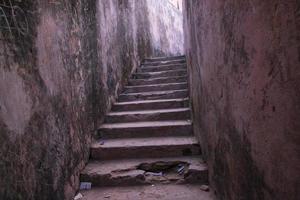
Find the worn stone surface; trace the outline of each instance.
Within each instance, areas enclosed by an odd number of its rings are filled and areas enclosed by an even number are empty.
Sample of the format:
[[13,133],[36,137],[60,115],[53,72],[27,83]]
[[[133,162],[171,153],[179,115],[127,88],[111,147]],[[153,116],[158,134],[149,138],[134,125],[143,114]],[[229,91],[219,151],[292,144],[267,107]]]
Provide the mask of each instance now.
[[187,80],[187,76],[176,76],[172,77],[166,77],[150,79],[131,79],[129,80],[129,84],[130,86],[139,85],[147,85],[152,84],[150,85],[157,84],[164,84],[177,82],[178,83],[186,82]]
[[186,89],[182,89],[184,90],[177,90],[159,91],[145,92],[137,93],[121,94],[118,98],[118,99],[120,102],[124,102],[140,100],[148,100],[167,99],[184,98],[188,97],[188,90]]
[[143,79],[150,78],[148,79],[160,78],[174,76],[181,76],[179,75],[186,76],[187,74],[186,69],[182,69],[178,70],[172,70],[157,72],[153,72],[137,73],[133,74],[133,77],[137,79]]
[[199,156],[195,156],[193,157],[189,156],[187,157],[168,157],[152,159],[147,158],[137,159],[114,160],[108,161],[94,161],[90,162],[81,174],[81,180],[83,181],[92,182],[93,187],[114,186],[146,185],[157,184],[183,184],[185,183],[208,184],[208,173],[207,166]]
[[161,91],[174,90],[179,90],[188,88],[187,83],[188,82],[185,82],[181,83],[177,83],[159,84],[148,85],[134,86],[126,86],[125,89],[124,93],[132,93],[145,91],[144,92],[156,91],[163,90]]
[[144,186],[122,187],[118,187],[96,188],[89,191],[82,191],[83,196],[83,200],[101,200],[105,199],[122,200],[132,199],[137,200],[158,200],[156,199],[165,200],[212,200],[216,198],[210,193],[200,190],[198,185],[154,185],[152,186]]
[[195,137],[191,136],[166,136],[162,135],[159,137],[151,137],[151,134],[148,135],[141,138],[121,138],[104,140],[104,144],[97,142],[94,143],[91,148],[91,158],[97,160],[109,160],[113,159],[136,158],[146,158],[181,156],[198,155],[202,152]]
[[178,120],[182,120],[189,119],[190,117],[190,109],[188,108],[180,108],[176,109],[172,109],[152,110],[138,111],[118,112],[112,112],[107,115],[104,122],[109,123],[128,122],[132,122],[153,121],[157,121]]
[[[123,117],[116,120],[111,120],[111,117],[106,117],[105,122],[108,123],[100,127],[99,132],[101,137],[106,139],[111,138],[115,138],[138,137],[136,138],[146,137],[150,135],[151,137],[170,136],[184,136],[192,134],[192,123],[186,119],[190,118],[190,114],[181,115],[181,120],[180,117],[180,113],[171,113],[172,114],[158,115],[156,114],[154,118],[150,115],[148,118],[147,115],[136,115],[131,118],[127,117]],[[177,114],[179,117],[172,117]],[[187,113],[191,112],[187,109]],[[106,121],[110,120],[110,122]]]
[[[109,108],[115,97],[139,62],[139,61],[153,52],[152,48],[149,24],[145,23],[149,21],[147,13],[148,7],[142,1],[126,0],[120,1],[116,0],[50,1],[18,1],[12,0],[13,5],[18,6],[24,11],[24,15],[17,16],[16,21],[6,21],[1,16],[0,25],[0,150],[0,199],[12,200],[37,199],[71,199],[78,187],[79,173],[88,158],[91,137],[99,123]],[[12,19],[8,8],[1,5],[0,16],[4,9],[8,18]],[[9,3],[5,0],[0,3]]]
[[194,132],[200,140],[208,162],[212,187],[217,193],[219,199],[279,199],[287,199],[294,200],[299,199],[300,143],[299,133],[300,129],[300,89],[299,22],[299,1],[293,0],[289,1],[273,0],[260,1],[208,0],[185,0],[184,5],[187,59],[190,78],[190,86],[193,111]]
[[173,65],[175,64],[168,64],[170,65],[166,65],[158,67],[157,66],[149,67],[138,68],[138,72],[152,72],[161,71],[176,70],[184,69],[187,67],[183,64],[179,64]]
[[[157,65],[161,66],[173,64],[175,65],[178,64],[185,64],[186,62],[185,57],[182,58],[169,60],[162,61],[164,60],[160,60],[148,62],[148,61],[143,63],[143,67],[155,66],[159,66]],[[180,57],[182,57],[181,55]]]
[[126,102],[121,102],[115,103],[113,107],[112,106],[112,111],[129,111],[140,110],[159,109],[166,109],[177,108],[188,107],[189,101],[189,99],[188,98],[184,98],[182,99],[173,99],[153,100],[136,101]]

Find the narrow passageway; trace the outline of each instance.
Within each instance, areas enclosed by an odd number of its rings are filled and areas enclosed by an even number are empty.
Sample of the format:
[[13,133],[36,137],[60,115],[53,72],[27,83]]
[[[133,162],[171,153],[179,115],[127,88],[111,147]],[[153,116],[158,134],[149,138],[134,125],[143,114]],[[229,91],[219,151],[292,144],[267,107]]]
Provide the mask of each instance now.
[[208,187],[208,173],[207,166],[201,158],[201,149],[193,133],[189,101],[186,64],[185,55],[176,57],[156,58],[146,59],[132,76],[124,90],[119,96],[117,101],[112,107],[112,111],[106,115],[104,124],[99,129],[99,139],[91,146],[91,158],[87,166],[81,175],[81,184],[91,183],[94,188],[90,191],[82,191],[86,200],[98,200],[106,198],[120,200],[130,199],[143,200],[154,199],[195,200],[193,199],[206,200],[211,199]]
[[300,194],[300,67],[300,0],[292,0],[118,0],[54,0],[48,1],[0,0],[0,200],[213,200],[300,200]]

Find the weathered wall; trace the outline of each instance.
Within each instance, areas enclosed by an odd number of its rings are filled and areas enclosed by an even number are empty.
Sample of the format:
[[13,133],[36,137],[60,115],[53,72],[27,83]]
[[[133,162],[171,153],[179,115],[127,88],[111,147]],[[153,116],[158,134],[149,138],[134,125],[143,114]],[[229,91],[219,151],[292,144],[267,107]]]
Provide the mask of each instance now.
[[184,44],[183,33],[183,16],[181,11],[177,9],[174,5],[169,2],[169,0],[159,0],[161,1],[153,0],[147,0],[148,15],[149,21],[150,34],[151,44],[153,51],[152,55],[155,56],[183,55],[184,50],[183,49]]
[[[78,183],[77,177],[88,156],[88,147],[94,127],[95,117],[91,114],[96,110],[105,109],[105,103],[95,104],[94,99],[97,95],[94,79],[96,74],[97,58],[95,42],[96,32],[91,27],[96,21],[94,15],[95,11],[92,1],[84,1],[72,4],[65,1],[48,3],[44,1],[37,3],[22,2],[18,5],[26,12],[26,16],[18,17],[18,23],[24,23],[25,17],[29,23],[29,31],[23,36],[13,29],[11,34],[1,28],[1,39],[0,80],[0,138],[0,177],[0,199],[63,199],[74,191]],[[17,27],[14,23],[10,23],[11,28]],[[19,3],[13,1],[14,6]],[[1,25],[8,27],[6,23]]]
[[242,1],[228,0],[185,0],[184,5],[184,26],[189,70],[195,132],[199,138],[209,165],[211,184],[218,195],[219,199],[268,199],[277,200],[284,199],[295,200],[300,198],[299,168],[300,164],[300,140],[299,136],[300,128],[300,36],[300,3],[296,0],[283,1],[279,0],[254,1],[246,0]]
[[97,27],[98,33],[97,37],[98,55],[98,62],[101,67],[101,72],[100,81],[104,88],[105,93],[101,95],[110,100],[106,102],[113,102],[131,73],[135,70],[140,60],[151,55],[150,35],[149,30],[143,23],[147,19],[142,13],[146,6],[140,1],[128,0],[130,1],[106,0],[107,1],[97,0]]
[[[18,5],[27,13],[16,20],[22,24],[26,18],[29,23],[29,30],[24,36],[14,29],[9,34],[8,29],[1,29],[0,36],[0,171],[0,199],[12,200],[37,199],[71,199],[78,186],[78,175],[84,166],[89,154],[89,145],[94,131],[132,71],[136,68],[140,60],[151,55],[152,51],[149,23],[149,18],[145,14],[148,9],[144,2],[132,0],[85,0],[81,1],[40,1],[33,3],[26,1],[12,1],[14,5]],[[1,26],[8,26],[5,21],[1,19]],[[10,23],[9,26],[13,28],[16,24]]]

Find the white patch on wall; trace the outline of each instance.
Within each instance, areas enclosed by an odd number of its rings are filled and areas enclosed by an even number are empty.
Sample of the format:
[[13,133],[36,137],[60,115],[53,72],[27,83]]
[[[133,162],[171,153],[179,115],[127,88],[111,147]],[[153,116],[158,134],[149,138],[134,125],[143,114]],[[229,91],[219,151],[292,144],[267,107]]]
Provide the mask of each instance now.
[[182,2],[183,4],[182,0],[169,0],[170,3],[177,9],[181,11],[182,11]]
[[31,117],[31,112],[32,102],[30,98],[24,90],[24,84],[22,78],[17,74],[16,70],[6,71],[2,68],[0,68],[0,93],[5,95],[0,95],[0,111],[1,117],[4,122],[8,128],[10,130],[19,135],[25,134],[23,133]]
[[38,52],[37,50],[38,56],[38,66],[40,74],[48,90],[51,95],[55,95],[59,93],[59,91],[66,87],[67,79],[66,72],[64,68],[64,65],[62,61],[60,41],[63,36],[64,31],[62,26],[58,26],[55,21],[51,15],[47,13],[43,13],[41,17],[40,24],[38,27],[37,46]]
[[[102,72],[101,80],[103,84],[107,89],[107,84],[108,78],[107,74],[109,74],[108,68],[110,63],[115,63],[114,61],[116,55],[114,53],[115,49],[112,49],[116,46],[115,41],[117,33],[117,28],[118,18],[117,18],[119,13],[114,1],[110,0],[106,0],[104,1],[98,0],[97,5],[98,6],[97,10],[98,10],[97,14],[98,32],[98,50],[101,66],[103,71]],[[116,67],[113,64],[112,68]],[[110,73],[113,74],[115,73]]]
[[[160,50],[163,54],[168,55],[181,55],[184,53],[183,22],[183,15],[180,9],[176,7],[168,0],[159,0],[161,1],[153,0],[147,0],[149,18],[150,26],[151,37],[152,44],[155,50]],[[162,56],[157,54],[154,56]]]

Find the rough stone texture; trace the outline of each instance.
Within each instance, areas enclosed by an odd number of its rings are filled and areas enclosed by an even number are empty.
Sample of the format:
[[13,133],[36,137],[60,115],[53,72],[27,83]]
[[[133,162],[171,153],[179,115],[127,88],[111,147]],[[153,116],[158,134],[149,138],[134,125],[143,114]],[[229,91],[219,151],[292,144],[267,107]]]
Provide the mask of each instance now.
[[[8,24],[2,17],[0,23],[0,151],[0,199],[12,200],[37,199],[71,199],[78,187],[78,176],[88,158],[91,136],[124,83],[141,59],[147,56],[151,56],[152,50],[149,25],[143,23],[150,20],[144,14],[148,7],[142,1],[126,0],[120,1],[116,0],[50,1],[12,1],[13,5],[17,5],[26,12],[23,16],[17,18],[17,22],[24,25],[26,18],[28,22],[28,30],[21,34],[15,28],[10,32],[2,27],[18,27],[11,20]],[[5,9],[7,14],[9,9],[1,6],[0,13]]]
[[[120,160],[102,161],[94,161],[90,162],[81,174],[81,180],[85,182],[91,182],[94,187],[113,186],[123,186],[138,185],[167,184],[173,183],[180,184],[192,183],[195,184],[208,184],[208,171],[206,165],[199,156],[190,157],[189,155],[184,157],[169,157],[149,159],[150,158]],[[177,172],[181,169],[180,173]]]
[[294,0],[286,1],[277,0],[255,1],[246,0],[242,1],[228,0],[185,0],[184,5],[186,47],[190,80],[194,122],[194,131],[198,136],[208,161],[211,183],[219,199],[273,199],[284,199],[295,200],[300,198],[299,168],[300,164],[299,156],[300,106],[300,55],[299,51],[300,9],[299,1]]

